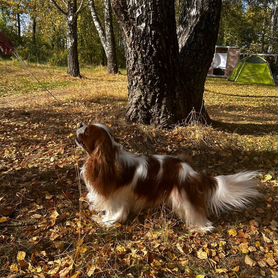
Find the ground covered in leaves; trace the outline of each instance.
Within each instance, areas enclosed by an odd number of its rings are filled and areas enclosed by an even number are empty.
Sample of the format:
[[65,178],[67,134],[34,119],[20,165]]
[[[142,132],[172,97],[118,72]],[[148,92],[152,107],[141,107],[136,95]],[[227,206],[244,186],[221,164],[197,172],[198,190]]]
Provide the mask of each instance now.
[[[167,130],[126,123],[124,117],[127,94],[126,74],[110,76],[102,69],[83,69],[83,79],[77,80],[67,76],[64,69],[45,66],[24,66],[17,63],[0,61],[0,136],[1,152],[0,203],[0,277],[98,277],[102,276],[123,277],[277,277],[277,173],[277,92],[275,87],[236,85],[221,79],[209,79],[206,84],[205,98],[208,111],[214,121],[213,127],[188,126]],[[228,174],[243,170],[261,170],[259,189],[263,196],[243,212],[234,211],[212,219],[216,227],[214,231],[205,235],[189,232],[181,222],[166,208],[146,212],[131,220],[127,225],[110,228],[101,227],[91,220],[92,215],[84,199],[86,189],[79,178],[78,169],[84,160],[84,153],[75,146],[74,135],[80,121],[105,123],[111,127],[118,141],[127,149],[133,152],[144,153],[179,154],[184,153],[192,155],[192,163],[196,170],[205,170],[213,174]]]

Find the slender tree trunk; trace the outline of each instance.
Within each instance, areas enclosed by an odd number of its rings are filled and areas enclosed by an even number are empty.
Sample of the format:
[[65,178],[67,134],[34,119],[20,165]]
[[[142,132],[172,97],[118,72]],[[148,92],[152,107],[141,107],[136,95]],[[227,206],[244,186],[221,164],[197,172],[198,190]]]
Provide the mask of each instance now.
[[76,6],[76,1],[74,1],[75,5],[72,5],[69,9],[68,16],[67,14],[68,31],[68,35],[67,33],[68,39],[68,52],[69,50],[68,57],[68,72],[71,76],[76,77],[81,77],[80,72],[78,56],[78,38],[77,21]]
[[36,18],[37,17],[33,16],[32,21],[32,42],[34,50],[34,54],[36,58],[36,59],[38,63],[38,57],[37,42],[36,36],[37,30],[37,23]]
[[183,93],[188,96],[187,100],[189,105],[197,114],[197,120],[204,122],[209,123],[210,119],[205,108],[203,99],[204,87],[207,74],[212,61],[215,50],[219,26],[222,0],[190,0],[184,2],[183,10],[179,22],[178,33],[180,54],[179,52],[180,69],[183,77],[182,79]]
[[[272,11],[270,32],[271,36],[270,37],[270,41],[268,49],[269,54],[270,53],[272,53],[274,48],[275,34],[278,34],[277,32],[278,28],[278,19],[277,3],[274,3],[273,6]],[[277,38],[276,39],[277,41]]]
[[63,9],[56,1],[57,0],[51,0],[51,1],[55,6],[62,14],[66,16],[67,20],[68,29],[67,36],[68,58],[68,72],[71,76],[76,77],[81,77],[80,72],[78,56],[78,27],[77,29],[78,24],[77,20],[83,4],[83,0],[81,0],[81,1],[78,8],[77,7],[77,0],[74,0],[62,1],[66,6],[66,10]]
[[112,15],[111,0],[104,0],[104,29],[102,26],[98,15],[96,9],[94,0],[89,0],[89,6],[91,13],[92,19],[96,28],[97,31],[106,56],[107,62],[107,69],[109,73],[115,74],[118,72],[118,68],[116,54],[115,36],[114,35]]
[[109,73],[114,74],[118,73],[118,68],[116,56],[116,49],[114,32],[113,27],[112,13],[111,0],[104,0],[105,8],[105,24],[106,44],[107,65],[108,71]]
[[17,34],[20,39],[21,39],[21,23],[20,14],[18,13],[16,14],[17,26]]

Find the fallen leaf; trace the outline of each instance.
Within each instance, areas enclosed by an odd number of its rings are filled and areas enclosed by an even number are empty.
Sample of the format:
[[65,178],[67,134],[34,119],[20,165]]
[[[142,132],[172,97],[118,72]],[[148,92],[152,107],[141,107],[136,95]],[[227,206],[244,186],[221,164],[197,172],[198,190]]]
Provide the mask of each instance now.
[[244,263],[252,267],[256,265],[256,262],[247,255],[246,254],[245,259],[244,261],[246,262]]
[[22,251],[19,251],[17,254],[17,261],[19,262],[24,260],[26,256],[26,252]]
[[267,264],[272,267],[276,265],[276,263],[274,259],[272,258],[267,258],[266,261]]
[[118,245],[116,248],[116,252],[121,255],[127,254],[126,253],[127,251],[125,247],[121,245]]
[[215,270],[216,273],[220,273],[219,274],[228,272],[229,271],[225,268],[219,268]]
[[15,272],[17,273],[19,270],[18,266],[15,264],[11,264],[10,267],[10,271]]
[[197,251],[197,256],[198,258],[203,260],[208,258],[208,254],[204,251],[202,250],[204,249],[201,249]]
[[68,275],[72,269],[73,268],[73,264],[70,264],[70,265],[59,271],[59,275],[60,277],[64,277]]
[[237,272],[239,272],[240,268],[239,266],[234,266],[236,267],[232,268],[232,271]]
[[97,268],[95,265],[91,265],[87,272],[87,276],[90,277],[92,276]]
[[235,237],[237,235],[237,231],[234,229],[230,229],[229,231],[228,229],[228,234],[231,236]]
[[263,240],[267,243],[271,243],[272,242],[271,239],[270,239],[263,233],[262,232]]
[[261,268],[266,267],[266,262],[262,260],[260,260],[256,262],[258,263],[258,264]]
[[50,216],[50,220],[51,226],[54,226],[56,222],[56,220],[59,215],[60,214],[56,211],[58,210],[54,210],[51,214]]
[[5,217],[0,217],[0,223],[4,223],[9,221],[10,219],[11,218],[7,217],[3,216]]
[[266,174],[264,177],[263,182],[269,181],[273,179],[271,178],[273,178],[271,174]]
[[240,251],[244,254],[248,254],[249,252],[248,246],[249,247],[247,242],[245,243],[241,243],[239,246]]

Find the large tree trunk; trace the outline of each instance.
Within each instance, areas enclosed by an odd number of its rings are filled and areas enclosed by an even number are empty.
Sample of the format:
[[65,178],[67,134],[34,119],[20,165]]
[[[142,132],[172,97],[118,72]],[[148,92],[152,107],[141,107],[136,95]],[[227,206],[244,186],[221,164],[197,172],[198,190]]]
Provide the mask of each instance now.
[[108,72],[114,74],[118,73],[118,68],[116,54],[116,49],[114,33],[113,26],[112,13],[111,4],[111,0],[104,0],[104,28],[103,28],[96,10],[95,4],[95,0],[89,0],[89,6],[91,13],[92,19],[98,33],[103,49],[104,49],[107,61],[107,66]]
[[[183,1],[182,10],[182,18],[179,22],[178,34],[180,38],[178,43],[175,13],[175,1],[145,0],[136,1],[130,0],[114,0],[113,5],[124,32],[125,37],[128,79],[128,85],[129,99],[127,111],[127,119],[135,122],[165,126],[185,123],[192,109],[205,115],[203,105],[203,94],[206,75],[213,57],[220,17],[221,0],[197,0]],[[208,121],[208,115],[204,118]]]
[[204,106],[203,96],[206,77],[213,58],[219,26],[222,0],[190,0],[184,2],[182,13],[179,20],[178,33],[179,44],[180,52],[179,56],[180,68],[182,75],[182,80],[184,89],[183,93],[188,96],[189,105],[195,113],[196,118],[193,120],[209,123],[210,119]]
[[124,31],[126,50],[126,54],[128,77],[128,98],[127,119],[134,122],[164,126],[174,125],[178,120],[177,101],[176,94],[178,74],[177,60],[178,58],[178,43],[176,33],[174,2],[170,0],[166,1],[151,0],[135,1],[114,1],[114,7]]

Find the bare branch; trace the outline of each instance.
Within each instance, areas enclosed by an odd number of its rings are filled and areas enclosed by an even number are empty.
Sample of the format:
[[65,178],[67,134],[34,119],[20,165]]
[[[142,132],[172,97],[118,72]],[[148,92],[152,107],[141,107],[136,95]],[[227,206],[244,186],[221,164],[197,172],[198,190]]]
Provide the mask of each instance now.
[[[51,0],[51,1],[59,11],[65,15],[67,15],[67,12],[63,10],[61,6],[59,6],[57,2],[55,1],[57,0]],[[65,3],[64,0],[63,2]]]
[[81,11],[84,1],[85,0],[81,0],[80,4],[76,12],[76,14],[79,14]]

